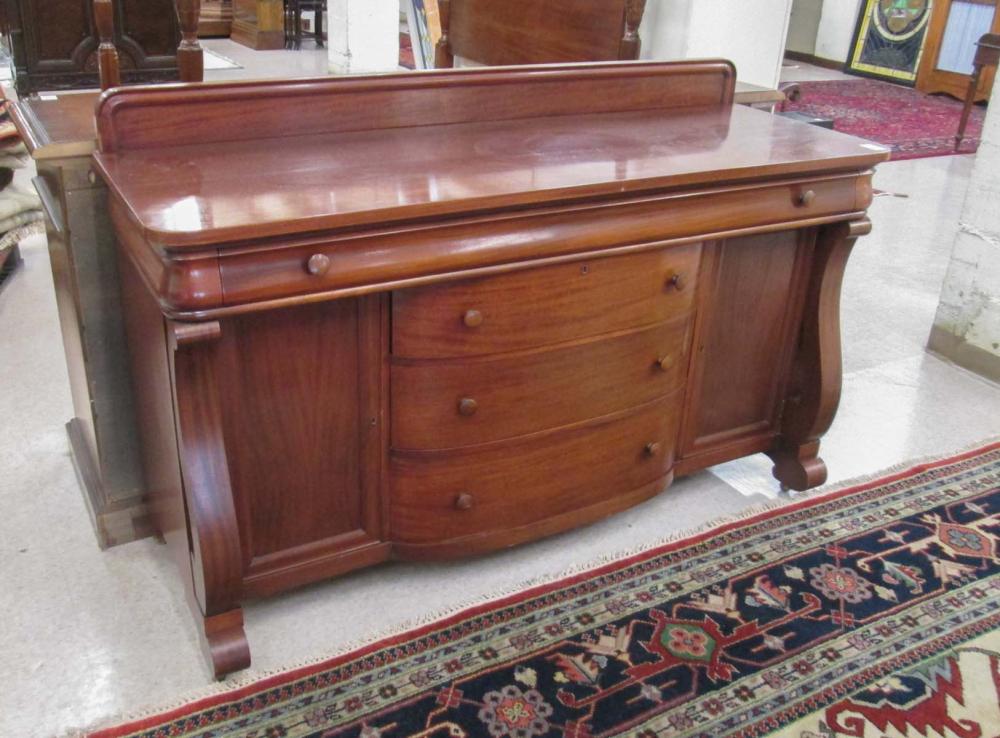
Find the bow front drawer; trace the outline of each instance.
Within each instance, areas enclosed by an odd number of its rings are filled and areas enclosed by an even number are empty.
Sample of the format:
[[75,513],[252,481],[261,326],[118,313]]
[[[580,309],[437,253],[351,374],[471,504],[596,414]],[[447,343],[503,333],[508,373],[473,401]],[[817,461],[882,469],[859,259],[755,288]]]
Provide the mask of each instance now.
[[658,492],[672,467],[682,393],[678,392],[667,398],[645,405],[632,413],[595,424],[538,437],[460,451],[393,453],[390,472],[392,538],[403,543],[438,543],[531,525],[583,510],[583,508]]
[[649,325],[687,314],[691,307],[696,284],[701,248],[698,244],[610,258],[600,258],[533,269],[438,286],[400,291],[393,294],[393,355],[411,358],[439,358],[480,355],[530,349]]
[[686,373],[691,321],[686,316],[668,323],[611,337],[566,344],[551,349],[479,359],[437,360],[395,360],[391,370],[393,448],[401,449],[441,449],[485,443],[577,423],[631,408],[656,399],[680,387]]

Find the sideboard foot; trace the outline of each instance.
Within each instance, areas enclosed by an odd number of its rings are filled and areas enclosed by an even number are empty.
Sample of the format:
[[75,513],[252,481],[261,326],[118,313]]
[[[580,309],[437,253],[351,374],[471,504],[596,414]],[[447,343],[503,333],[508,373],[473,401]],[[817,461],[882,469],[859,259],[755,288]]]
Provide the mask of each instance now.
[[818,455],[819,442],[815,441],[796,446],[780,446],[768,453],[774,463],[772,474],[781,484],[783,491],[789,490],[802,491],[822,485],[827,479],[827,466]]
[[245,633],[242,607],[237,607],[224,613],[204,617],[204,631],[206,651],[215,679],[220,680],[229,674],[249,667],[251,660],[249,646]]

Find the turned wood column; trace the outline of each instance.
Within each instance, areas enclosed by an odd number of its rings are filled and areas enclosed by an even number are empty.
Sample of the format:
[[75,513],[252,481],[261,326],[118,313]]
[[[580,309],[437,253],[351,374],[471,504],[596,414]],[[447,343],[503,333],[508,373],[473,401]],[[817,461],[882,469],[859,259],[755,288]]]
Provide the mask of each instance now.
[[94,0],[93,6],[95,23],[100,41],[98,49],[98,65],[101,90],[105,90],[121,85],[120,69],[118,53],[114,43],[114,27],[113,6],[111,0]]
[[619,52],[619,58],[623,60],[638,60],[641,50],[641,40],[638,32],[645,10],[646,0],[626,0],[624,32]]
[[199,82],[203,81],[204,64],[203,59],[203,51],[197,36],[201,5],[200,0],[175,0],[175,8],[181,28],[182,38],[177,51],[177,59],[180,81],[185,82]]

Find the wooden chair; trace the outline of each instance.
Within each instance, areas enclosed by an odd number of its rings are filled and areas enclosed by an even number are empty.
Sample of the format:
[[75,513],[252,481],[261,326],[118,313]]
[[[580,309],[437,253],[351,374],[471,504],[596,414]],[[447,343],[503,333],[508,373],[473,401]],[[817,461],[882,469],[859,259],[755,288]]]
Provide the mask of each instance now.
[[490,0],[439,0],[442,34],[436,48],[435,68],[453,67],[456,57],[489,66],[588,61],[634,60],[639,58],[641,44],[638,33],[647,0]]
[[976,94],[983,71],[989,67],[996,67],[1000,61],[1000,34],[984,34],[977,43],[977,51],[973,63],[974,71],[971,77],[960,120],[958,131],[956,135],[955,151],[958,151],[964,138],[969,116],[976,97]]
[[323,28],[323,15],[326,5],[326,0],[285,0],[285,17],[284,21],[285,27],[285,49],[300,49],[303,36],[302,25],[302,11],[310,11],[314,12],[313,31],[314,39],[317,47],[321,49],[324,45]]
[[[200,0],[175,0],[175,6],[182,33],[182,38],[177,51],[177,62],[180,82],[202,82],[204,72],[203,51],[198,40],[197,33],[200,11]],[[120,63],[117,49],[114,43],[114,13],[112,0],[93,0],[94,19],[100,41],[98,49],[98,64],[100,84],[102,90],[121,85]]]

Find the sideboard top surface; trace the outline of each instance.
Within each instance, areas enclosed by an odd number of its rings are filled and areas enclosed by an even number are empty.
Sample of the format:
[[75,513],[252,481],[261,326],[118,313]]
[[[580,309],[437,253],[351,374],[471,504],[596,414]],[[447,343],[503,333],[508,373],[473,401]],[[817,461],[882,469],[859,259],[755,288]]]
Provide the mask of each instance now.
[[[186,141],[166,125],[161,132],[147,127],[133,134],[114,116],[142,115],[143,96],[137,93],[138,111],[130,114],[128,98],[105,97],[97,111],[102,150],[95,154],[97,165],[148,242],[173,250],[272,237],[520,207],[797,175],[865,169],[886,159],[889,151],[852,137],[731,104],[734,79],[729,65],[698,63],[593,67],[565,72],[566,86],[550,86],[562,77],[531,77],[531,71],[452,72],[449,76],[384,78],[368,85],[395,83],[392,93],[365,91],[394,109],[384,114],[358,109],[357,118],[383,117],[361,128],[340,108],[332,130],[312,130],[307,136],[280,130],[254,112],[244,126],[259,126],[262,135],[249,138],[237,129],[237,140]],[[205,119],[240,127],[239,109],[245,106],[199,113]],[[147,93],[151,107],[161,116],[169,111],[170,92]],[[553,115],[530,96],[566,89],[566,95],[553,103]],[[351,82],[326,84],[335,105],[338,95],[349,97]],[[451,99],[462,95],[461,102],[500,106],[480,115]],[[620,90],[620,102],[601,99],[592,104],[593,93]],[[493,87],[476,98],[466,95],[486,78]],[[400,124],[401,111],[416,115],[413,125]],[[449,80],[448,96],[440,89],[443,78]],[[228,93],[219,91],[209,105]]]
[[94,112],[100,92],[95,90],[77,92],[61,92],[23,97],[12,105],[12,116],[16,126],[32,156],[36,159],[44,159],[88,156],[96,149],[96,132]]

